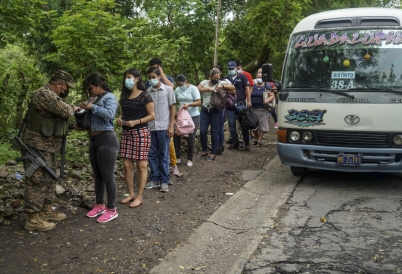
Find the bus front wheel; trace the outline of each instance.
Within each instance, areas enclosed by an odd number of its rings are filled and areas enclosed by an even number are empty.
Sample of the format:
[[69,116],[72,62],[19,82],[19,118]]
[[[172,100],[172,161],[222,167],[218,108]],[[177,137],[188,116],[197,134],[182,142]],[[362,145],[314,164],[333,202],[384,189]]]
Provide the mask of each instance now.
[[303,175],[305,174],[307,169],[303,167],[299,167],[291,166],[290,169],[291,167],[291,171],[293,175]]

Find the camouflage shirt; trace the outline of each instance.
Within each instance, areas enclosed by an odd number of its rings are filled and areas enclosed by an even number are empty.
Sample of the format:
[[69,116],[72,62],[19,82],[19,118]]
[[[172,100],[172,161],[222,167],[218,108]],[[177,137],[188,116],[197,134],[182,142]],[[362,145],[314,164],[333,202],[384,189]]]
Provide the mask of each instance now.
[[[74,107],[71,105],[65,102],[50,88],[48,84],[46,84],[36,91],[31,98],[31,103],[35,106],[37,111],[41,116],[49,118],[52,117],[60,117],[66,119],[70,118],[74,113]],[[41,133],[32,131],[26,127],[24,131],[22,136],[22,140],[27,146],[52,153],[59,153],[61,149],[62,143],[63,138],[54,136],[48,137],[43,136]],[[30,124],[29,117],[27,122],[28,126]]]

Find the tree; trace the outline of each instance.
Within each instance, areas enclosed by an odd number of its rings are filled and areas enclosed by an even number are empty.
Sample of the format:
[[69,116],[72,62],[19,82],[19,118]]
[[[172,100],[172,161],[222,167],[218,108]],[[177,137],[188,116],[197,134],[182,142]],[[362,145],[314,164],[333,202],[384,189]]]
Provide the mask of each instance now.
[[113,14],[107,11],[116,7],[115,1],[111,0],[103,0],[93,1],[77,0],[73,6],[61,16],[59,21],[54,21],[55,27],[50,36],[51,39],[57,49],[57,53],[50,53],[46,58],[57,63],[62,65],[77,78],[81,78],[92,72],[96,71],[105,75],[113,75],[121,73],[127,61],[131,59],[132,55],[129,49],[129,41],[127,25],[127,20],[123,18],[118,14]]
[[[20,46],[7,45],[0,53],[0,62],[2,65],[0,68],[0,128],[2,128],[2,132],[10,134],[15,133],[19,126],[26,109],[29,96],[45,82],[45,77],[40,73],[35,64],[35,59],[26,55]],[[5,134],[1,137],[11,137]]]
[[30,32],[34,32],[34,26],[38,23],[40,19],[44,14],[42,10],[42,5],[44,2],[40,0],[2,0],[0,6],[0,47],[4,47],[7,43],[11,43],[23,40],[24,36]]

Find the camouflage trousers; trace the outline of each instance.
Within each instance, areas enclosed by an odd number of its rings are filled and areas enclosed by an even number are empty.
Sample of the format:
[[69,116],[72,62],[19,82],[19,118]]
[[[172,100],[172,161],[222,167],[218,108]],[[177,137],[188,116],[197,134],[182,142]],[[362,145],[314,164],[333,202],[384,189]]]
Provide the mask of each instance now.
[[[38,212],[42,210],[44,203],[52,203],[56,197],[55,196],[56,182],[46,172],[43,168],[38,168],[33,174],[30,178],[25,177],[25,185],[24,206],[26,212]],[[51,169],[55,170],[55,157],[54,153],[44,152],[46,151],[39,151],[44,155],[46,163]],[[29,167],[29,163],[25,162],[24,166],[25,170]]]

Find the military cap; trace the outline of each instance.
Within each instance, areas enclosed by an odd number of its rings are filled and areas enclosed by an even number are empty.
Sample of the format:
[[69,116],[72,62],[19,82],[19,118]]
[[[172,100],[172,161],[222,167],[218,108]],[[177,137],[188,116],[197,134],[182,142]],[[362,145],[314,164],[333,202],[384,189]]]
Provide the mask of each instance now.
[[66,81],[67,85],[72,88],[75,88],[74,80],[72,76],[68,73],[67,72],[62,70],[58,70],[53,74],[52,78],[55,78],[60,79]]

